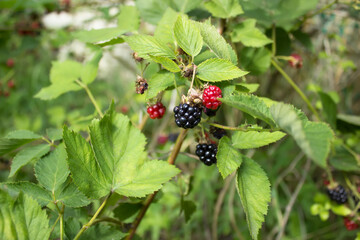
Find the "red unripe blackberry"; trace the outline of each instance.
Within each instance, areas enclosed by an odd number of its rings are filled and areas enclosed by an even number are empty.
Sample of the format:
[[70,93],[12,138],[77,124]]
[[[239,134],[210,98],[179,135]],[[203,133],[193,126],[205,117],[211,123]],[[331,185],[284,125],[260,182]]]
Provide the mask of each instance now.
[[14,60],[11,58],[9,58],[6,63],[7,67],[12,68],[14,65]]
[[164,135],[160,135],[157,139],[158,144],[162,145],[166,144],[166,143],[168,140],[168,136]]
[[177,106],[173,109],[174,113],[175,121],[178,127],[181,127],[185,129],[189,128],[193,128],[199,124],[201,120],[202,112],[200,108],[196,106],[190,106],[189,104],[185,103],[178,106]]
[[166,107],[160,102],[159,102],[155,104],[150,106],[147,108],[147,112],[149,115],[151,119],[161,119],[165,113],[166,109]]
[[10,96],[10,92],[8,91],[4,91],[3,93],[4,97],[9,97]]
[[343,186],[339,185],[338,186],[332,189],[330,188],[327,189],[327,192],[331,200],[332,200],[338,203],[339,204],[345,204],[343,203],[347,202],[348,198],[346,191]]
[[347,230],[351,231],[356,229],[360,227],[359,226],[356,222],[349,218],[345,217],[344,218],[344,224]]
[[206,165],[209,166],[215,163],[216,163],[217,159],[216,158],[217,150],[217,146],[214,144],[198,144],[196,147],[196,154],[199,158],[201,162],[202,162]]
[[206,108],[210,109],[215,110],[221,105],[221,103],[218,99],[218,98],[222,98],[222,92],[220,88],[216,86],[210,85],[208,88],[204,89],[203,96],[203,104]]
[[294,53],[292,54],[291,55],[291,60],[288,61],[291,67],[295,68],[299,68],[298,69],[302,67],[303,65],[303,61],[301,56],[295,53]]
[[13,81],[12,79],[8,81],[7,85],[10,89],[15,87],[15,84],[14,79]]

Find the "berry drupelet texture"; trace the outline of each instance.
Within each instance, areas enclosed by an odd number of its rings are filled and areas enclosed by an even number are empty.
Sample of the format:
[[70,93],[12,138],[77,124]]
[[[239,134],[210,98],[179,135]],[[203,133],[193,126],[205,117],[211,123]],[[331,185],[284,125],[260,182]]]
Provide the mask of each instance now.
[[160,102],[157,103],[147,108],[147,112],[149,115],[151,119],[161,119],[165,113],[166,109],[166,107]]
[[174,109],[175,122],[179,128],[180,127],[187,129],[188,128],[193,128],[199,124],[201,120],[202,112],[200,108],[195,106],[190,106],[190,105],[186,103],[178,105]]
[[199,158],[201,162],[202,162],[206,165],[209,166],[215,163],[216,163],[217,159],[216,158],[217,150],[217,146],[214,144],[198,144],[196,147],[196,154]]
[[332,200],[338,203],[339,204],[345,204],[343,203],[347,202],[348,197],[346,191],[343,186],[339,185],[336,188],[332,189],[327,189],[327,192],[331,200]]
[[215,110],[221,105],[221,103],[218,99],[218,98],[222,98],[222,92],[220,88],[216,86],[210,85],[208,88],[204,89],[203,94],[203,104],[206,108],[210,109]]

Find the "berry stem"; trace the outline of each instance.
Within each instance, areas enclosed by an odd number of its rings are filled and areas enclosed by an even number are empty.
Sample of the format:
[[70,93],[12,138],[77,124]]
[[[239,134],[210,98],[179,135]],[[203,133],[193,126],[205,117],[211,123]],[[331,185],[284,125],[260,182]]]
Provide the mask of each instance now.
[[233,127],[221,125],[216,123],[209,123],[209,125],[219,128],[232,131],[241,131],[246,132],[250,131],[265,132],[269,132],[280,131],[280,129],[276,128],[272,129],[254,128],[237,127]]
[[78,80],[76,80],[76,84],[77,83],[83,88],[84,88],[89,97],[95,108],[101,118],[103,118],[104,115],[103,114],[100,108],[91,91],[86,84],[85,84]]
[[138,126],[138,129],[141,131],[144,127],[149,117],[146,113],[145,115],[142,119],[142,120]]
[[320,120],[319,114],[318,113],[312,105],[310,101],[302,91],[296,84],[278,64],[275,58],[274,57],[271,61],[272,65],[276,68],[287,81],[294,89],[300,96],[305,102],[310,110],[312,111],[318,121]]
[[272,47],[272,56],[275,56],[276,54],[276,26],[274,22],[272,25],[272,42],[273,40]]
[[1,82],[7,82],[12,78],[14,74],[14,70],[13,69],[9,71],[3,78],[2,80],[1,78]]
[[197,66],[194,64],[193,67],[193,72],[192,81],[190,87],[191,90],[193,87],[193,85],[196,73]]
[[[146,213],[147,210],[154,199],[158,191],[157,191],[147,197],[142,208],[138,214],[136,218],[132,224],[131,228],[130,228],[128,236],[127,235],[126,240],[131,240],[134,236],[138,227]],[[170,155],[167,160],[169,164],[174,165],[176,159],[178,155],[183,142],[187,133],[188,129],[182,129],[177,139],[174,147]]]

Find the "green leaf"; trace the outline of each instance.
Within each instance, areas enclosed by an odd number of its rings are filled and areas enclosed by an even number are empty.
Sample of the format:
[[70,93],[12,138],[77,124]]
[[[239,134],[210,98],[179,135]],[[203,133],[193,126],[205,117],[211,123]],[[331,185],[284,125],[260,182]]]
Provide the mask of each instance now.
[[124,239],[124,238],[127,234],[122,232],[115,228],[108,225],[102,224],[97,224],[86,231],[80,236],[79,240],[99,240],[99,239],[103,240],[107,240]]
[[12,162],[11,168],[9,176],[10,177],[14,176],[18,170],[33,160],[37,160],[38,159],[50,151],[50,146],[47,144],[40,144],[40,145],[28,147],[23,149],[17,153]]
[[[235,52],[222,36],[219,33],[215,27],[215,26],[209,24],[197,22],[196,23],[200,30],[200,32],[204,42],[208,47],[211,51],[213,53],[219,58],[225,59],[230,61],[235,65],[237,65],[237,57]],[[235,58],[232,57],[232,55],[235,55]]]
[[354,155],[351,154],[344,146],[339,144],[335,144],[335,146],[333,154],[331,154],[330,159],[330,165],[339,170],[349,172],[355,172],[359,173],[360,171],[360,167],[357,160]]
[[160,64],[166,69],[171,72],[177,72],[181,71],[181,70],[177,64],[173,61],[170,59],[166,57],[159,56],[159,57],[154,56],[150,56],[151,59],[156,62]]
[[139,203],[120,203],[119,206],[114,209],[114,211],[113,211],[116,218],[123,222],[134,215],[142,208],[143,204]]
[[73,37],[81,41],[89,43],[95,43],[103,41],[109,41],[113,39],[117,38],[121,35],[127,32],[127,30],[122,29],[115,27],[113,28],[106,28],[100,29],[84,30],[78,31],[73,33]]
[[237,189],[240,196],[241,202],[245,212],[247,222],[252,238],[256,240],[258,239],[258,233],[261,226],[264,221],[264,217],[267,213],[268,205],[271,200],[270,183],[263,169],[256,162],[249,158],[243,155],[243,162],[238,170],[236,179],[237,181]]
[[135,31],[139,29],[140,23],[140,17],[139,12],[135,6],[126,6],[126,5],[121,7],[119,16],[118,17],[118,28],[124,30],[131,31]]
[[331,202],[331,211],[332,211],[337,215],[344,216],[348,216],[350,215],[352,211],[346,206],[342,204],[340,205],[341,204],[336,204]]
[[96,48],[92,50],[95,50],[93,51],[91,59],[85,63],[85,64],[82,68],[81,75],[81,81],[87,85],[94,81],[97,75],[98,71],[98,66],[99,62],[102,57],[102,49],[99,47]]
[[347,123],[348,123],[352,124],[356,126],[360,126],[360,116],[353,115],[339,114],[337,116],[338,120],[339,119]]
[[181,15],[179,15],[176,22],[175,21],[174,30],[174,35],[177,42],[180,47],[188,54],[193,57],[194,57],[199,54],[202,48],[203,43],[203,39],[202,38],[199,30],[194,22]]
[[234,95],[226,97],[221,99],[222,102],[238,109],[249,114],[254,117],[262,120],[269,124],[270,126],[275,127],[275,124],[270,113],[269,107],[264,103],[264,101],[254,95],[248,94],[237,94],[239,95]]
[[172,9],[173,8],[168,8],[165,12],[158,24],[154,34],[155,38],[162,40],[165,43],[169,43],[173,44],[175,42],[174,31],[173,31],[175,23],[177,19],[179,14]]
[[170,6],[168,0],[163,1],[153,0],[136,0],[135,2],[136,6],[140,12],[140,14],[141,18],[150,23],[154,25],[156,25],[160,20],[164,13],[168,8]]
[[205,8],[215,17],[223,18],[227,18],[234,17],[243,13],[243,11],[237,0],[210,0],[212,1],[205,2]]
[[311,122],[304,119],[302,115],[297,112],[293,106],[282,103],[278,103],[271,106],[270,110],[274,120],[278,126],[293,137],[298,145],[306,155],[312,159],[315,163],[324,168],[326,167],[326,159],[329,153],[331,141],[333,137],[333,133],[329,126],[323,123],[319,122]]
[[182,13],[186,13],[194,9],[200,5],[202,1],[203,0],[172,0],[173,2],[174,7],[180,12]]
[[228,80],[241,77],[247,74],[247,72],[241,70],[230,62],[230,61],[223,59],[217,59],[213,58],[205,61],[198,65],[197,70],[197,77],[204,81],[213,82]]
[[90,204],[90,202],[87,198],[83,193],[79,191],[75,184],[69,181],[66,181],[61,188],[55,195],[56,200],[61,202],[65,204],[68,207],[76,208],[86,206]]
[[272,52],[265,48],[250,48],[246,47],[244,48],[243,48],[240,55],[240,59],[241,67],[250,72],[251,75],[260,75],[264,73],[270,68],[271,62],[271,58]]
[[164,70],[162,70],[151,77],[148,82],[148,89],[146,93],[146,100],[156,97],[158,93],[167,89],[170,87],[174,86],[176,80],[177,87],[184,84],[184,80],[181,78],[177,79],[173,73],[170,73]]
[[29,182],[16,182],[10,183],[12,182],[8,183],[4,183],[10,191],[11,190],[18,192],[22,192],[21,191],[35,199],[41,206],[45,206],[49,203],[53,201],[51,194],[40,186],[36,184]]
[[73,82],[81,77],[82,66],[80,63],[73,61],[66,61],[62,62],[53,62],[52,67],[50,73],[50,80],[52,84],[50,86],[42,88],[39,93],[34,96],[43,100],[48,100],[56,98],[61,95],[67,92],[72,91],[76,91],[82,89],[77,83]]
[[152,36],[146,35],[133,35],[128,37],[124,37],[125,41],[126,41],[134,52],[137,52],[138,56],[146,59],[150,59],[149,55],[156,56],[160,56],[167,57],[173,59],[175,58],[175,54],[173,50],[171,49],[165,44],[159,40]]
[[249,89],[249,92],[247,93],[252,93],[257,91],[260,85],[256,83],[238,83],[237,85],[243,86],[244,87],[248,89]]
[[35,174],[40,184],[53,193],[65,182],[69,173],[68,167],[66,161],[67,155],[63,145],[59,145],[56,149],[47,156],[41,159],[36,163],[35,168]]
[[256,25],[256,20],[254,19],[248,19],[235,26],[232,32],[231,33],[231,38],[233,42],[240,42],[244,45],[248,47],[262,47],[270,43],[272,43],[272,40],[266,37],[266,35],[259,30],[255,25]]
[[18,130],[11,132],[3,138],[0,139],[0,156],[4,155],[13,151],[21,146],[41,138],[41,136],[30,131],[26,130]]
[[196,212],[196,204],[192,201],[186,200],[182,200],[181,203],[181,211],[184,211],[185,221],[186,223],[190,220],[192,215]]
[[62,138],[62,129],[60,129],[50,128],[46,130],[47,134],[49,139],[53,141],[61,140]]
[[218,146],[218,150],[216,158],[217,158],[217,164],[219,171],[224,179],[229,175],[235,171],[241,166],[242,162],[242,155],[232,146],[231,141],[228,137],[225,136],[221,138],[221,139]]
[[326,122],[328,122],[333,129],[336,129],[336,122],[337,108],[336,104],[332,98],[327,93],[320,91],[318,93],[320,97],[324,114],[324,116],[326,120]]
[[263,132],[251,131],[245,132],[239,131],[234,134],[232,138],[234,148],[235,147],[241,149],[245,149],[256,148],[268,145],[268,144],[273,143],[279,140],[285,136],[286,134],[280,131],[270,132]]
[[99,43],[96,43],[96,46],[102,47],[114,45],[123,43],[126,41],[121,37],[116,37],[118,38],[114,38],[108,41]]
[[132,126],[129,120],[126,116],[114,113],[113,106],[111,108],[101,120],[94,119],[90,127],[90,137],[92,146],[90,146],[80,134],[73,132],[64,127],[64,139],[68,156],[68,161],[74,182],[84,194],[91,198],[100,198],[113,191],[125,196],[142,197],[159,189],[163,183],[169,180],[177,174],[179,170],[166,162],[153,160],[145,162],[146,154],[144,148],[146,143],[144,135],[136,128]]

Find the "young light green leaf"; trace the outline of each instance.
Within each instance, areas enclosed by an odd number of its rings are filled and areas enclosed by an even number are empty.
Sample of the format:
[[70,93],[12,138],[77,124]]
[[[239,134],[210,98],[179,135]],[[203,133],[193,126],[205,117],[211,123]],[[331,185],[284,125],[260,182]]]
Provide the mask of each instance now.
[[46,190],[40,186],[36,184],[29,182],[24,182],[15,182],[5,183],[6,187],[10,190],[16,191],[17,192],[21,192],[21,191],[35,199],[41,206],[45,206],[49,203],[53,201],[51,194]]
[[40,184],[53,193],[65,182],[69,174],[68,167],[66,161],[67,155],[65,150],[64,145],[58,145],[56,149],[47,156],[41,159],[36,163],[35,168],[35,174]]
[[218,150],[216,158],[217,158],[217,164],[219,171],[224,179],[229,175],[235,171],[241,166],[242,160],[242,156],[236,149],[232,147],[231,141],[228,137],[224,136],[225,137],[222,137],[219,143]]
[[81,78],[82,82],[86,84],[86,85],[89,84],[94,81],[97,75],[98,71],[98,66],[99,62],[102,57],[102,49],[99,47],[95,48],[93,48],[93,51],[91,59],[85,63],[85,64],[82,68],[81,74]]
[[5,137],[5,138],[10,139],[28,139],[30,140],[37,139],[41,138],[41,135],[39,135],[31,131],[27,130],[14,130],[16,131],[9,132]]
[[346,216],[350,215],[352,211],[346,206],[342,204],[336,204],[331,202],[331,211],[332,211],[337,215],[344,216]]
[[268,144],[273,143],[279,140],[285,136],[286,134],[280,131],[270,132],[263,132],[251,131],[245,132],[239,131],[234,134],[232,138],[233,146],[240,149],[245,149],[256,148],[268,145]]
[[269,124],[271,127],[275,127],[275,124],[270,113],[269,109],[263,101],[254,95],[248,94],[238,94],[236,95],[232,95],[221,99],[222,102],[238,109],[249,114],[254,117],[262,120]]
[[165,44],[159,40],[152,36],[146,35],[133,35],[128,37],[124,37],[125,41],[128,43],[132,50],[138,54],[138,56],[146,59],[150,59],[149,55],[156,56],[160,56],[167,57],[173,59],[175,58],[175,54],[173,50],[171,49]]
[[232,64],[229,60],[212,58],[205,61],[198,65],[197,70],[197,77],[204,81],[213,82],[228,80],[241,77],[247,74],[248,72],[240,70],[239,68]]
[[223,18],[227,18],[234,17],[243,13],[243,11],[238,1],[236,0],[211,0],[207,2],[205,2],[205,8],[215,17]]
[[[201,35],[205,43],[208,47],[216,56],[216,57],[224,59],[231,61],[235,65],[237,65],[237,57],[235,52],[222,36],[219,33],[216,28],[212,25],[204,23],[196,22],[196,23],[200,30]],[[234,59],[232,56],[233,53],[236,57]]]
[[119,16],[118,17],[118,28],[123,30],[132,31],[136,31],[139,29],[140,23],[140,17],[139,12],[135,6],[126,6],[126,5],[121,7]]
[[50,145],[46,144],[41,144],[39,145],[33,146],[25,148],[18,152],[12,161],[11,169],[10,172],[9,177],[11,177],[15,175],[18,170],[33,160],[37,160],[38,159],[50,151]]
[[237,189],[240,196],[241,202],[245,212],[250,234],[254,240],[258,240],[258,233],[261,226],[264,221],[264,215],[266,215],[268,210],[268,205],[271,199],[270,183],[266,174],[262,168],[253,160],[243,155],[243,162],[238,170],[236,179],[237,181]]
[[17,130],[7,134],[5,137],[0,139],[0,156],[4,155],[13,151],[21,146],[41,138],[41,136],[30,131],[26,130]]
[[184,84],[184,79],[180,78],[176,78],[174,74],[164,70],[162,70],[151,77],[148,82],[148,89],[146,95],[146,99],[150,99],[156,97],[158,93],[166,89],[175,85],[175,80],[178,87],[179,86]]
[[202,48],[203,43],[203,39],[202,38],[199,30],[194,22],[181,15],[179,15],[175,23],[174,28],[174,35],[176,40],[178,44],[185,52],[193,57],[194,57],[199,54]]
[[156,57],[157,56],[151,56],[150,54],[150,58],[154,61],[160,64],[166,69],[171,72],[177,72],[181,71],[181,70],[177,64],[169,58],[160,56]]
[[262,47],[270,43],[272,43],[272,40],[266,37],[266,35],[259,30],[255,25],[257,20],[253,19],[248,19],[235,26],[233,31],[231,33],[231,38],[233,42],[240,42],[246,46],[249,47]]
[[160,39],[165,43],[169,43],[173,44],[175,42],[174,31],[173,31],[175,23],[178,17],[178,13],[171,8],[168,8],[165,12],[158,24],[154,34],[155,38]]
[[81,30],[74,33],[73,32],[73,37],[81,41],[89,43],[95,43],[103,41],[109,41],[120,36],[121,35],[127,32],[127,30],[115,27],[113,28],[108,28],[87,30]]

